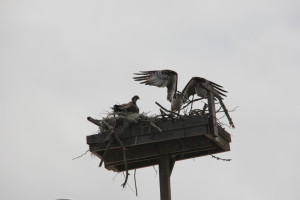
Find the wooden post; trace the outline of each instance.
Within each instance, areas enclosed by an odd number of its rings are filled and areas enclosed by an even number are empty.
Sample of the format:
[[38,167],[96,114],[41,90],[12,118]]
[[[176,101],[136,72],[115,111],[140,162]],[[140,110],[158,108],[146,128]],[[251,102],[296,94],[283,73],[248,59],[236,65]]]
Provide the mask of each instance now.
[[159,158],[159,168],[160,186],[160,192],[161,200],[171,200],[171,196],[170,179],[171,171],[170,160],[169,155],[165,154],[166,155],[161,155]]
[[207,97],[208,101],[209,118],[209,123],[210,131],[213,135],[213,136],[217,137],[218,135],[218,130],[216,118],[215,103],[214,99],[213,88],[211,92],[208,91]]

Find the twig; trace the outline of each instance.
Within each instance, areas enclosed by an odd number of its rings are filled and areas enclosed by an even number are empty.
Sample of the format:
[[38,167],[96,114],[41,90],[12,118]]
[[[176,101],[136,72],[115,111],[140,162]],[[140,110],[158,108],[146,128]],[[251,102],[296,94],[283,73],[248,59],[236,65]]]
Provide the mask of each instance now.
[[116,174],[113,178],[112,180],[115,181],[115,178],[121,173],[116,173]]
[[163,117],[165,116],[163,115],[168,115],[161,109],[160,108],[160,112]]
[[136,180],[136,168],[134,171],[134,180],[135,184],[136,196],[138,196],[138,192]]
[[204,103],[203,109],[202,110],[201,115],[204,115],[206,110],[208,106],[208,104]]
[[212,158],[214,158],[218,160],[227,161],[231,161],[233,159],[223,159],[215,156],[211,154]]
[[157,176],[158,173],[157,168],[156,170],[155,166],[153,166],[154,169]]
[[157,102],[155,102],[159,107],[165,111],[175,115],[180,116],[178,113],[168,110],[162,106]]
[[117,140],[124,150],[127,150],[123,143],[120,139],[116,133],[113,134],[114,136]]
[[150,125],[157,129],[158,131],[162,133],[162,131],[154,122],[150,122]]
[[[239,106],[236,106],[236,107],[230,110],[227,110],[227,112],[234,112],[238,109],[236,108],[239,108]],[[221,112],[226,112],[224,111],[218,111]],[[219,108],[219,110],[220,110],[220,109]]]
[[237,108],[239,108],[239,106],[237,106],[231,110],[230,110],[227,112],[232,112],[236,111]]
[[125,166],[126,171],[126,175],[124,183],[122,185],[123,189],[127,183],[128,179],[129,174],[130,175],[128,172],[128,165],[126,155],[126,150],[127,149],[123,148],[123,154]]
[[[194,100],[188,102],[185,106],[181,108],[181,110],[185,108],[191,104],[192,103],[203,99],[204,98],[200,98],[196,99],[192,99]],[[192,109],[191,108],[191,110],[192,110]]]
[[87,117],[87,120],[94,124],[98,126],[100,126],[100,124],[101,120],[97,120],[92,118],[93,117]]
[[109,148],[113,141],[113,139],[110,139],[110,141],[107,145],[104,152],[100,163],[99,166],[100,168],[102,166],[104,159],[106,155],[109,150]]
[[221,116],[223,117],[217,118],[219,120],[225,117],[226,115]]
[[234,129],[235,127],[231,118],[225,105],[222,100],[222,99],[219,98],[219,101],[222,107],[229,122],[230,126],[232,126]]
[[227,126],[225,127],[231,128],[231,126],[227,124],[223,123],[219,121],[218,120],[218,125],[222,127],[223,126]]
[[[102,120],[102,124],[103,123],[111,130],[113,130],[113,127],[108,124],[105,120]],[[115,121],[115,123],[116,123],[116,122]]]
[[[126,183],[128,184],[126,184],[133,193],[134,193],[134,191],[128,182]],[[123,173],[123,175],[125,179],[125,175],[123,171],[122,175]],[[124,189],[124,188],[123,187],[123,189]]]
[[87,154],[89,152],[89,148],[87,151],[86,149],[86,152],[79,156],[72,159],[73,160],[80,158]]

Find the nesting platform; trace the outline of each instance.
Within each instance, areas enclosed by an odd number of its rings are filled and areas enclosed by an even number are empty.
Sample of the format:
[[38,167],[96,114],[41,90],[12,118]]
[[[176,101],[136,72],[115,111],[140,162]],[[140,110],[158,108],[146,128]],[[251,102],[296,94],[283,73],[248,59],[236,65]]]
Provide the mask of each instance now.
[[[223,152],[230,151],[230,146],[231,138],[230,134],[221,127],[213,123],[214,123],[209,116],[194,116],[173,121],[171,120],[154,123],[158,127],[148,124],[137,124],[136,126],[126,129],[118,135],[120,139],[126,148],[127,165],[128,170],[151,166],[159,164],[159,157],[162,155],[168,155],[172,164],[176,161]],[[123,154],[123,150],[120,144],[115,140],[110,146],[109,150],[105,153],[104,162],[106,169],[118,172],[125,171],[126,169]],[[90,147],[90,151],[102,160],[102,158],[108,143],[107,139],[109,132],[104,132],[104,133],[87,136],[87,143]]]
[[[208,111],[206,114],[206,106],[201,115],[193,115],[175,118],[166,118],[155,122],[139,123],[125,128],[120,132],[116,133],[111,126],[110,131],[103,131],[99,134],[87,136],[87,143],[89,146],[89,150],[103,161],[106,169],[119,172],[146,167],[159,164],[160,190],[161,200],[171,200],[171,189],[170,178],[175,162],[181,160],[230,151],[231,136],[228,132],[217,124],[215,105],[215,100],[213,92],[208,91],[207,99]],[[101,121],[92,118],[88,117],[89,121],[99,126]],[[226,114],[230,123],[234,128],[231,118],[228,113]],[[114,137],[111,136],[114,132]],[[126,184],[127,177],[124,184]]]

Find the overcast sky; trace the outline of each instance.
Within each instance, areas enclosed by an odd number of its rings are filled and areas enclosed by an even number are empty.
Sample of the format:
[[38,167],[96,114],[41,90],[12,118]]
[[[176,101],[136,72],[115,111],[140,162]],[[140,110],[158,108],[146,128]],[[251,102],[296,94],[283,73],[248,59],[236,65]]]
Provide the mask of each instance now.
[[[86,120],[87,115],[101,119],[114,103],[126,103],[136,94],[140,96],[138,104],[142,112],[159,113],[155,100],[167,107],[166,90],[138,84],[132,80],[132,73],[142,70],[171,69],[179,73],[178,89],[182,89],[192,76],[200,76],[221,84],[229,93],[224,102],[230,110],[239,105],[237,112],[231,113],[237,129],[227,129],[232,135],[231,151],[216,156],[231,158],[231,162],[217,161],[209,156],[177,162],[172,173],[172,200],[224,199],[239,200],[296,200],[300,199],[300,139],[299,126],[300,96],[298,91],[300,70],[300,0],[207,1],[129,0],[125,1],[81,0],[45,1],[35,0],[0,0],[0,111],[0,153],[1,157],[0,172],[0,199],[11,200],[27,200],[69,198],[74,200],[125,199],[153,200],[159,198],[159,177],[152,167],[137,170],[138,196],[128,187],[122,189],[123,176],[99,167],[99,159],[88,154],[76,161],[71,159],[87,151],[86,136],[97,133],[97,127]],[[134,189],[133,176],[130,176],[129,184]]]

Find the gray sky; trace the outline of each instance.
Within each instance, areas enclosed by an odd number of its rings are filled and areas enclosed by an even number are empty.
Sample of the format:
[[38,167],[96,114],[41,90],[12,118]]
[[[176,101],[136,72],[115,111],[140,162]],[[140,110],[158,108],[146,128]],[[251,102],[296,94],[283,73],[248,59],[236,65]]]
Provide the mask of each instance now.
[[[0,174],[0,200],[71,198],[75,200],[116,199],[135,199],[148,200],[159,199],[159,179],[152,167],[137,170],[139,197],[128,187],[123,190],[120,186],[124,179],[121,174],[115,177],[115,173],[98,167],[99,159],[89,155],[75,161],[71,159],[87,151],[86,136],[97,132],[97,127],[85,120],[88,115],[100,119],[112,104],[128,102],[133,95],[138,94],[141,98],[138,104],[142,112],[157,113],[158,109],[154,102],[158,101],[167,107],[166,90],[138,84],[132,80],[132,73],[142,70],[163,69],[173,69],[179,73],[179,89],[183,88],[192,76],[200,76],[221,84],[230,92],[225,102],[229,109],[240,106],[232,115],[237,128],[228,130],[232,135],[231,151],[217,156],[234,159],[229,163],[206,157],[177,162],[172,175],[172,196],[174,200],[185,199],[196,200],[200,199],[265,200],[300,200],[300,163],[299,126],[300,96],[298,91],[300,70],[300,1],[278,1],[256,0],[244,2],[240,1],[142,1],[135,0],[121,1],[80,1],[76,0],[52,1],[15,1],[1,0],[0,5],[0,84],[1,94],[0,153],[1,157]],[[129,184],[134,189],[133,176],[130,176]]]

